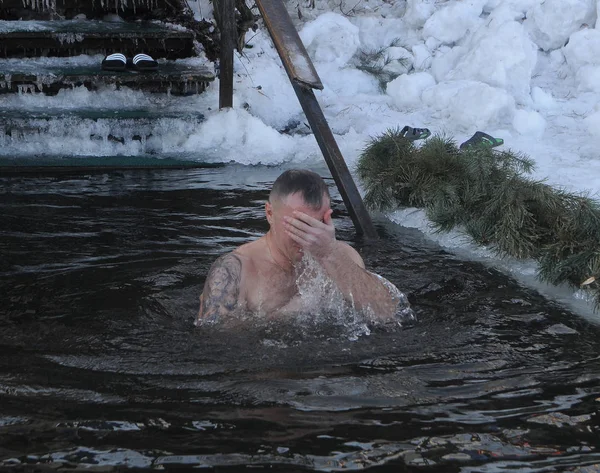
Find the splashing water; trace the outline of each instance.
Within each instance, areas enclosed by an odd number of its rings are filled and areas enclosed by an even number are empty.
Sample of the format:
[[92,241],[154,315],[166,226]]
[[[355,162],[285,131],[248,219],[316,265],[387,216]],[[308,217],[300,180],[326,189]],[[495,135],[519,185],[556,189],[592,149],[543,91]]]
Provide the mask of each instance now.
[[299,310],[296,320],[303,328],[312,328],[316,326],[335,326],[342,329],[342,334],[351,340],[356,340],[359,336],[371,334],[364,315],[355,308],[353,301],[347,301],[332,279],[327,275],[321,265],[309,254],[305,252],[298,266],[297,281]]
[[[298,291],[303,314],[300,318],[301,322],[310,321],[314,324],[330,323],[342,325],[351,331],[349,338],[353,339],[361,335],[368,335],[370,331],[369,326],[400,327],[413,323],[417,320],[405,294],[389,281],[376,273],[371,273],[382,282],[397,304],[394,320],[383,320],[370,306],[365,310],[360,310],[356,307],[352,298],[348,301],[317,261],[310,254],[304,254],[300,266],[301,270],[297,280]],[[318,313],[309,309],[318,307]]]
[[369,307],[360,311],[355,305],[353,299],[347,300],[334,282],[326,273],[322,266],[309,254],[305,253],[296,268],[296,276],[297,296],[279,313],[274,316],[258,312],[241,311],[233,316],[233,320],[201,320],[196,322],[197,326],[215,325],[215,324],[232,326],[240,324],[249,325],[256,329],[266,328],[271,334],[274,329],[288,337],[293,332],[302,337],[323,335],[330,338],[332,332],[338,337],[344,337],[354,342],[361,336],[370,335],[372,326],[388,330],[392,330],[410,325],[417,320],[405,294],[389,281],[380,275],[373,273],[386,287],[397,303],[396,313],[393,319],[384,320]]
[[417,321],[416,315],[412,309],[406,295],[402,292],[393,284],[390,281],[376,273],[370,273],[375,275],[385,286],[396,302],[395,322],[401,327],[409,326],[413,324]]

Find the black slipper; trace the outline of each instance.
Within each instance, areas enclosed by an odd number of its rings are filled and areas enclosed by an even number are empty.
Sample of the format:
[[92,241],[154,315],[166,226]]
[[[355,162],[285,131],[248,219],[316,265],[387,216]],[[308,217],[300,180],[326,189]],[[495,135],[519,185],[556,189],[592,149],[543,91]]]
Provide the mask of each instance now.
[[115,53],[107,56],[105,58],[102,62],[102,69],[109,71],[124,71],[126,67],[126,58],[123,54],[119,53]]
[[431,134],[430,130],[426,128],[414,128],[407,126],[405,126],[400,133],[401,136],[411,141],[428,138]]
[[504,144],[504,140],[500,138],[495,138],[490,135],[480,131],[476,131],[474,135],[469,139],[460,145],[460,149],[485,148],[491,148],[495,147],[500,146]]
[[154,60],[151,56],[141,53],[143,54],[138,54],[134,56],[132,60],[130,61],[129,65],[133,70],[144,71],[154,71],[158,70],[158,62]]

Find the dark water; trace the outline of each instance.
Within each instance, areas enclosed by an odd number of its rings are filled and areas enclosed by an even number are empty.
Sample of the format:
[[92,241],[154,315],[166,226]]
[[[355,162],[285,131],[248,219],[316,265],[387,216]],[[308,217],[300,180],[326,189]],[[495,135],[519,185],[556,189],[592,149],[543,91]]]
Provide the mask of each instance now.
[[1,178],[0,187],[0,470],[63,471],[93,467],[174,469],[197,466],[228,472],[262,467],[279,471],[342,470],[468,472],[523,471],[599,471],[600,329],[496,272],[478,264],[461,261],[426,242],[418,232],[378,221],[383,239],[375,245],[357,240],[343,206],[337,201],[334,215],[339,237],[359,248],[368,266],[404,289],[419,317],[418,325],[395,332],[376,331],[355,341],[334,327],[295,328],[289,324],[236,331],[201,331],[192,326],[204,277],[214,257],[265,232],[263,205],[270,185],[280,169],[228,167],[202,170],[138,171],[82,176]]

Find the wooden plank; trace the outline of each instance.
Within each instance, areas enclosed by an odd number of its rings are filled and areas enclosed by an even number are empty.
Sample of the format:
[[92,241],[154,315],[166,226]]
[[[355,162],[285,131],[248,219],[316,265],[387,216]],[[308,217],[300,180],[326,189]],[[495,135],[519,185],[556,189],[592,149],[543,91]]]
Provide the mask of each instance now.
[[233,108],[233,75],[234,49],[237,33],[237,29],[235,21],[235,7],[234,0],[219,0],[221,31],[221,46],[220,59],[219,108]]
[[302,42],[282,1],[283,0],[257,0],[257,5],[269,31],[272,39],[290,79],[296,81],[309,87],[321,90],[323,89],[323,85]]

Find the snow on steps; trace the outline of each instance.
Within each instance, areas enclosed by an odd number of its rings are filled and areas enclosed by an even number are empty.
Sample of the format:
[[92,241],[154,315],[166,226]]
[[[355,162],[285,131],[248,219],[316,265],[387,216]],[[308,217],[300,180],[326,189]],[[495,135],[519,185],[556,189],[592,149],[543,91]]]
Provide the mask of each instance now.
[[61,57],[85,54],[106,54],[114,52],[120,52],[128,56],[143,52],[155,58],[179,59],[195,55],[194,42],[194,33],[183,28],[168,27],[157,22],[112,22],[89,20],[23,21],[12,21],[0,20],[0,57],[11,58],[56,56]]
[[83,85],[89,90],[97,90],[107,86],[124,87],[151,92],[169,93],[175,95],[193,95],[202,93],[215,78],[213,71],[206,66],[186,63],[160,60],[158,72],[140,72],[129,70],[121,72],[102,71],[101,66],[102,55],[90,59],[84,57],[72,60],[50,59],[0,60],[0,94],[11,93],[36,93],[41,92],[47,95],[54,95],[62,89],[69,89]]

